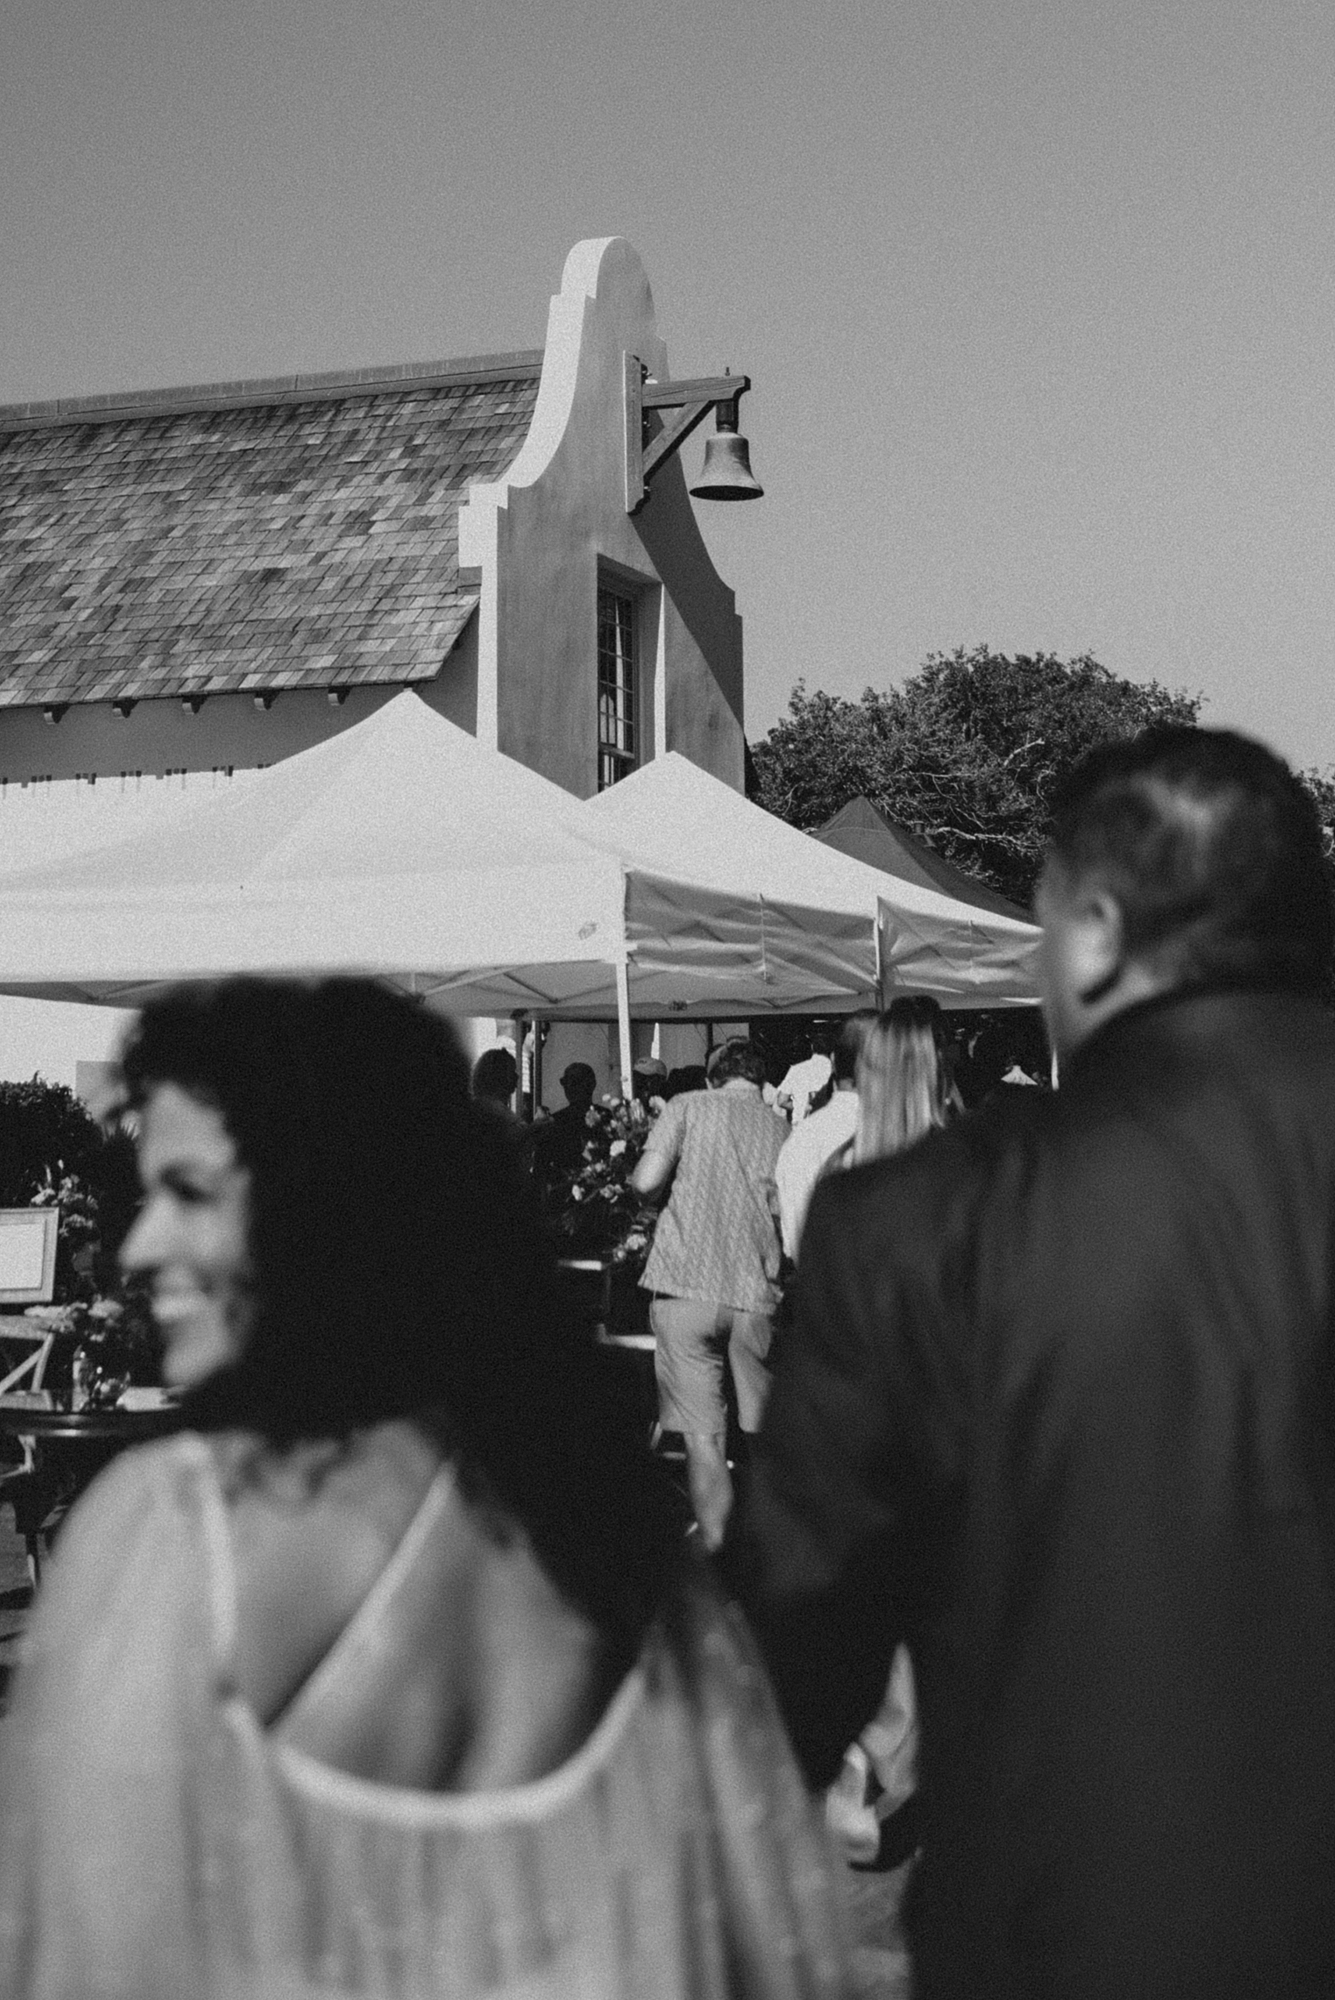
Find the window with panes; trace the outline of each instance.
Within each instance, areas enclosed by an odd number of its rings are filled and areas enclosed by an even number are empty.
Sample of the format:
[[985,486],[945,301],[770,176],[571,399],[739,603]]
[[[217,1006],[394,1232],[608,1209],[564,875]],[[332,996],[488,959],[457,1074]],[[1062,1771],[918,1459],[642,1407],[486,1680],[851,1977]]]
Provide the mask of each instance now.
[[605,790],[634,769],[638,760],[638,705],[635,612],[634,598],[600,585],[597,598],[598,791]]

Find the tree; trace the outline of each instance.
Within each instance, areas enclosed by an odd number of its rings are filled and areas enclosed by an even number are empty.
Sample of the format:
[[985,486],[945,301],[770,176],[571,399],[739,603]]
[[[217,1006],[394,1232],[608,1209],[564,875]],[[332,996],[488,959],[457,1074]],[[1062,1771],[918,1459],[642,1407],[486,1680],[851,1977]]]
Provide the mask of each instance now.
[[1195,724],[1203,697],[1122,679],[1086,655],[1067,662],[1046,654],[1006,656],[979,648],[929,656],[921,672],[887,693],[868,688],[857,702],[796,686],[787,714],[753,750],[753,796],[760,805],[796,826],[814,830],[861,792],[955,865],[1021,904],[1028,904],[1045,847],[1054,785],[1098,741],[1131,735],[1152,724]]
[[133,1143],[124,1130],[106,1134],[68,1087],[34,1077],[27,1081],[0,1081],[0,1207],[51,1205],[61,1212],[54,1295],[60,1302],[115,1282],[116,1252],[134,1217],[139,1197]]
[[1335,851],[1335,767],[1323,773],[1311,768],[1298,775],[1312,796],[1325,832],[1326,851],[1329,858]]
[[51,1084],[36,1076],[25,1082],[0,1082],[0,1206],[26,1205],[48,1183],[64,1175],[85,1176],[105,1146],[102,1130],[67,1086]]

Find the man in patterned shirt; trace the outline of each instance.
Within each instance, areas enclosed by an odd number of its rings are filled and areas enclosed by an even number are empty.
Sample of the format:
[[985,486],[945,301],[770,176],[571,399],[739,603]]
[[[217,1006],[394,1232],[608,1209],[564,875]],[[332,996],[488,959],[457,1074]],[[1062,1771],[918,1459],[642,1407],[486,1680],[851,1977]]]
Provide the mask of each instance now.
[[669,1101],[651,1131],[631,1184],[646,1197],[671,1184],[641,1283],[655,1295],[651,1307],[661,1423],[684,1436],[691,1501],[707,1549],[718,1547],[731,1505],[732,1483],[726,1459],[725,1365],[731,1369],[741,1430],[751,1434],[759,1428],[769,1377],[767,1361],[779,1291],[779,1246],[773,1176],[788,1127],[763,1101],[764,1062],[754,1045],[740,1039],[727,1042],[712,1059],[709,1090],[688,1092]]

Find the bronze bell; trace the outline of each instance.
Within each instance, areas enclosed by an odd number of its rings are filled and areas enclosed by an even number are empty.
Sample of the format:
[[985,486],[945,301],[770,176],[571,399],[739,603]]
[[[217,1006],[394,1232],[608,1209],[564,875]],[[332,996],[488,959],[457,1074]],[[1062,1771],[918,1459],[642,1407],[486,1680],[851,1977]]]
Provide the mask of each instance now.
[[704,464],[700,480],[688,489],[694,497],[713,500],[734,501],[762,498],[764,490],[754,477],[750,468],[748,439],[743,435],[720,427],[717,433],[706,440]]

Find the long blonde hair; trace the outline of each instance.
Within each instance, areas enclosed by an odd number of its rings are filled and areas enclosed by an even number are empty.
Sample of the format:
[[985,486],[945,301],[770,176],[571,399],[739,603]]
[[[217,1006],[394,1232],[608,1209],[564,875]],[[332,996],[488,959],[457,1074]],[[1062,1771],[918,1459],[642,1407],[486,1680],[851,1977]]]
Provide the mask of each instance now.
[[864,1040],[857,1066],[858,1123],[851,1156],[856,1163],[903,1151],[935,1127],[944,1126],[959,1104],[950,1075],[945,1021],[938,1003],[924,995],[897,999],[875,1021]]

